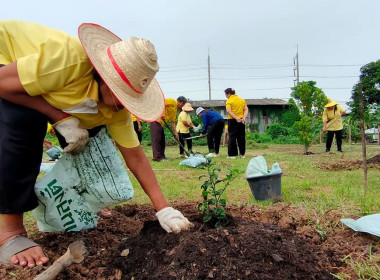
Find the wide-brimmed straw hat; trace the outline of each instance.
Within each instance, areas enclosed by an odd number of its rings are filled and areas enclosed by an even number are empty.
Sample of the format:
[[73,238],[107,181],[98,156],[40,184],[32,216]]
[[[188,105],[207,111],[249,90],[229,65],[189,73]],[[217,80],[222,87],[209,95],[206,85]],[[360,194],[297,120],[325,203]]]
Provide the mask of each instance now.
[[328,102],[324,107],[326,108],[331,107],[336,105],[338,103],[335,101],[329,100]]
[[182,111],[190,112],[194,110],[190,103],[184,103],[186,104],[182,107]]
[[133,37],[123,40],[105,28],[96,24],[90,23],[84,23],[79,26],[78,31],[79,38],[92,64],[101,77],[123,106],[138,118],[147,121],[154,121],[160,118],[163,114],[165,106],[165,101],[163,93],[158,83],[154,77],[159,69],[157,61],[157,55],[154,46],[150,41]]

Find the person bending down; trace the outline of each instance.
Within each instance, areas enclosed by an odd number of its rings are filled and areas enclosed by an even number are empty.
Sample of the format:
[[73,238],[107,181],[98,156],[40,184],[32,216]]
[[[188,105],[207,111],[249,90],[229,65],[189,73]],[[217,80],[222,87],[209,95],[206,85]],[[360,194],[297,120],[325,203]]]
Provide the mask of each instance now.
[[44,254],[41,247],[25,237],[27,233],[23,224],[23,214],[37,207],[38,203],[34,188],[41,164],[43,143],[48,121],[53,124],[56,133],[62,135],[67,143],[64,152],[81,153],[88,140],[89,134],[87,130],[106,125],[128,167],[137,179],[152,203],[161,226],[168,232],[178,232],[189,229],[192,225],[180,212],[169,206],[163,194],[149,161],[141,147],[133,128],[131,113],[142,120],[153,121],[159,118],[164,110],[164,96],[154,76],[158,70],[157,56],[154,46],[150,41],[133,37],[123,40],[101,26],[89,23],[80,25],[78,31],[80,40],[63,32],[33,23],[14,20],[0,21],[0,193],[0,263],[15,264],[30,267],[47,263],[49,259]]
[[200,136],[204,136],[207,131],[207,141],[209,152],[205,157],[214,157],[218,156],[220,148],[221,136],[223,132],[223,129],[225,122],[224,118],[218,113],[212,110],[205,109],[199,106],[196,111],[196,115],[202,119],[203,124],[203,128],[201,132]]

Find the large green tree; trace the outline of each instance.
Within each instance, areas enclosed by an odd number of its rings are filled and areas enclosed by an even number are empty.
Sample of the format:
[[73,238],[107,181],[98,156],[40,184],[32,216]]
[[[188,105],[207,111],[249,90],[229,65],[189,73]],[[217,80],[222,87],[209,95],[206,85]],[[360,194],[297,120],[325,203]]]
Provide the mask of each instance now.
[[[360,80],[362,87],[363,101],[364,109],[367,110],[371,104],[380,104],[380,60],[369,63],[360,68],[360,72],[361,72],[360,76]],[[348,105],[349,105],[352,111],[353,115],[359,118],[359,110],[358,83],[353,86],[351,97],[351,100]]]
[[[364,111],[364,120],[368,127],[380,126],[380,60],[369,63],[360,68],[360,82],[362,86],[362,90]],[[352,112],[351,114],[353,120],[360,120],[359,107],[359,94],[358,83],[353,86],[351,100],[348,104]]]
[[298,101],[300,110],[301,118],[297,123],[299,130],[299,134],[300,140],[304,145],[304,153],[308,155],[308,150],[310,146],[313,139],[313,135],[316,130],[317,123],[321,124],[321,120],[320,117],[323,112],[323,106],[327,103],[328,99],[324,93],[320,88],[316,87],[316,81],[305,81],[300,83],[296,86],[292,88],[291,96]]

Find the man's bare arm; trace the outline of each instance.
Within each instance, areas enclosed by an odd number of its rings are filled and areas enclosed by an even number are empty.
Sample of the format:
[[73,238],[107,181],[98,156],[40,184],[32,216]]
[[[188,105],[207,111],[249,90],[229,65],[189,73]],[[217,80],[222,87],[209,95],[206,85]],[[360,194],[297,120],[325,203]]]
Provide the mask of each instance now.
[[62,111],[52,106],[41,97],[43,96],[31,96],[26,92],[21,83],[17,70],[17,62],[12,62],[11,64],[1,67],[0,68],[0,98],[19,105],[33,109],[47,116],[52,122],[56,122],[62,119],[63,113]]

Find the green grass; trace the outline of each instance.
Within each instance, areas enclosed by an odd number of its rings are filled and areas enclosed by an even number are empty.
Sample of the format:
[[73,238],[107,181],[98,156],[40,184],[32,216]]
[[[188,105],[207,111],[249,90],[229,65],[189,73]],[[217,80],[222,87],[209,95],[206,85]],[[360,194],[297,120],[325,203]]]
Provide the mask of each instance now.
[[[241,205],[241,204],[250,205],[255,204],[266,205],[271,202],[261,202],[254,200],[244,173],[250,159],[258,155],[264,155],[269,169],[273,163],[278,162],[284,173],[282,177],[282,195],[285,202],[315,210],[321,213],[334,209],[348,216],[353,215],[361,215],[377,213],[380,209],[380,201],[377,196],[380,189],[379,174],[378,168],[372,168],[368,170],[368,189],[364,191],[364,177],[362,169],[353,170],[329,171],[322,170],[319,165],[323,163],[353,160],[362,160],[361,145],[344,146],[346,151],[342,156],[337,153],[324,153],[324,145],[315,145],[310,149],[314,154],[306,156],[302,154],[304,148],[300,145],[269,145],[263,149],[248,149],[246,159],[238,158],[234,160],[227,159],[227,147],[222,147],[219,157],[213,159],[214,164],[222,168],[222,173],[228,167],[234,167],[243,171],[243,175],[234,181],[227,191],[228,204]],[[206,171],[178,165],[183,159],[178,157],[178,148],[170,145],[166,150],[166,155],[169,160],[165,162],[152,162],[152,166],[160,183],[163,193],[169,201],[184,200],[201,201],[201,193],[200,186],[202,182],[197,179]],[[133,203],[149,203],[149,200],[139,187],[136,187]],[[368,158],[380,153],[380,147],[370,144],[367,148]],[[194,147],[200,153],[207,154],[207,146]],[[146,154],[151,158],[151,148],[145,145]],[[134,178],[130,176],[135,186],[139,185]]]
[[[372,252],[372,247],[370,244],[369,249],[369,257],[363,258],[360,256],[354,260],[351,256],[347,256],[343,261],[356,273],[357,279],[369,279],[373,280],[380,279],[380,256],[374,256]],[[351,276],[346,274],[341,273],[341,274],[334,275],[337,279],[342,280],[347,280],[351,279]]]
[[[278,162],[283,171],[282,180],[282,193],[283,201],[306,210],[319,235],[324,238],[332,228],[336,228],[340,221],[327,221],[322,217],[331,211],[338,213],[343,217],[351,217],[372,214],[380,212],[380,204],[379,193],[380,189],[379,172],[379,167],[368,169],[368,189],[364,191],[364,180],[363,169],[332,171],[324,171],[319,166],[323,163],[335,163],[341,161],[362,160],[362,149],[360,145],[342,145],[345,151],[343,155],[336,153],[324,153],[324,145],[315,145],[310,148],[311,155],[303,155],[303,145],[290,145],[261,144],[248,146],[246,159],[238,158],[234,160],[227,159],[227,147],[221,147],[220,156],[213,159],[214,164],[222,168],[219,176],[224,177],[227,167],[237,168],[243,172],[241,177],[233,181],[231,185],[226,192],[227,205],[258,205],[263,208],[274,203],[270,201],[255,201],[245,177],[245,170],[251,158],[262,154],[266,160],[269,170],[274,162]],[[177,146],[170,146],[166,148],[167,162],[150,162],[164,194],[169,202],[182,201],[202,202],[201,189],[202,182],[198,177],[205,174],[205,170],[178,165],[184,158],[178,158],[179,150]],[[372,256],[358,261],[348,257],[345,261],[358,274],[360,279],[380,279],[371,277],[379,274],[378,258]],[[129,203],[145,204],[151,202],[131,173],[128,171],[135,189],[135,197]],[[380,147],[376,145],[367,145],[367,159],[380,153]],[[195,146],[194,150],[203,154],[208,152],[206,146]],[[152,158],[151,146],[143,146],[148,158]],[[26,217],[27,226],[33,222],[31,214],[27,212]],[[349,279],[343,274],[338,274],[337,279]]]

